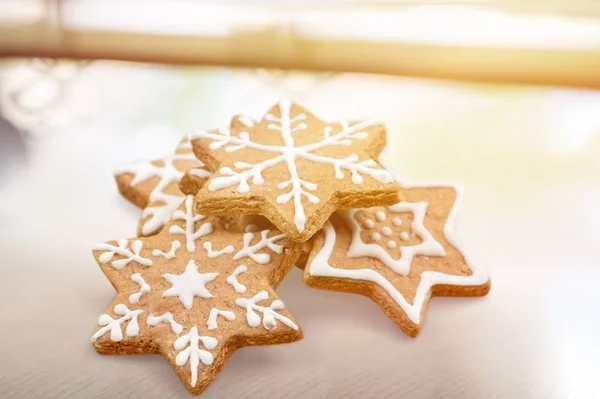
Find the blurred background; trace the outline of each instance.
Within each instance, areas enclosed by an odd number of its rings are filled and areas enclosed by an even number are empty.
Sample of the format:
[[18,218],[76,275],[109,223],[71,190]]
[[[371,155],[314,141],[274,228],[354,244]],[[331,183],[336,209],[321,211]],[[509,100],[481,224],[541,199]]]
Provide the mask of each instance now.
[[[87,281],[104,295],[80,305],[84,338],[111,292],[87,253],[93,243],[134,234],[139,212],[118,196],[111,170],[120,163],[161,157],[171,152],[178,141],[193,126],[212,128],[227,124],[231,115],[241,113],[258,118],[280,97],[292,98],[325,119],[374,117],[387,124],[389,145],[383,155],[395,174],[411,180],[457,180],[467,187],[460,234],[475,259],[486,264],[492,275],[493,289],[484,306],[489,319],[475,327],[480,318],[475,306],[461,323],[458,309],[434,301],[419,347],[402,340],[396,361],[408,367],[425,352],[433,354],[412,378],[394,376],[378,389],[378,398],[404,391],[412,397],[432,397],[454,386],[446,397],[597,397],[600,393],[600,348],[596,342],[600,329],[597,251],[600,235],[600,2],[592,0],[339,1],[45,0],[1,0],[0,5],[0,235],[1,271],[14,274],[15,282],[2,295],[3,311],[23,294],[18,287],[36,274],[35,287],[44,292],[51,268],[77,269],[67,282]],[[313,337],[338,343],[337,354],[352,353],[353,330],[349,329],[346,350],[334,333],[345,325],[312,323],[310,308],[326,295],[303,289],[299,272],[293,271],[281,288],[282,296],[306,328],[306,345],[315,345]],[[21,392],[10,378],[30,373],[14,353],[0,360],[12,371],[0,378],[7,397],[38,397],[34,391]],[[369,391],[338,388],[346,382],[332,374],[331,388],[316,385],[299,397],[349,397]],[[61,397],[93,397],[99,386],[90,386],[85,396],[67,381],[82,373],[60,363]],[[38,355],[39,364],[49,366],[56,357],[55,349],[45,348]],[[45,317],[35,296],[28,299],[32,317]],[[347,314],[347,301],[333,302],[334,314]],[[391,349],[395,338],[366,335]],[[320,350],[318,345],[303,347],[301,357]],[[445,376],[440,386],[430,382],[430,376]],[[471,342],[480,342],[477,352],[466,349]],[[77,249],[77,256],[66,252],[67,243]],[[453,343],[434,333],[444,331]],[[240,392],[221,386],[217,392]],[[376,366],[370,377],[382,376]],[[59,392],[49,381],[48,392]],[[348,375],[359,372],[347,366]],[[399,364],[384,360],[393,369]],[[38,240],[34,251],[28,243]]]

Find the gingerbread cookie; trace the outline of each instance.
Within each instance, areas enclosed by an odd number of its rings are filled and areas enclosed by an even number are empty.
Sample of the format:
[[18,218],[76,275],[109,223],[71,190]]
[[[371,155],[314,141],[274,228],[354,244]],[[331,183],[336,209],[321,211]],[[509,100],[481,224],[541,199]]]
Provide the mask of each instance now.
[[461,187],[453,185],[438,184],[432,187],[415,185],[401,189],[402,201],[392,206],[350,210],[335,214],[316,238],[304,272],[304,280],[308,285],[318,288],[363,294],[373,299],[402,330],[413,337],[418,334],[431,296],[483,296],[490,290],[490,282],[486,271],[468,260],[452,235],[457,204],[461,195]]
[[181,178],[179,182],[179,190],[185,195],[196,195],[207,181],[203,176],[204,169],[201,167],[199,168],[192,168],[185,172]]
[[196,159],[191,150],[189,139],[185,138],[178,146],[174,154],[154,161],[140,162],[119,166],[115,172],[115,177],[119,190],[125,198],[139,207],[144,209],[138,227],[138,236],[149,236],[157,233],[169,220],[184,199],[184,195],[179,189],[178,183],[186,171],[193,168],[196,184],[203,184],[211,175],[200,161]]
[[218,219],[195,214],[193,210],[193,196],[187,196],[171,220],[161,232],[151,237],[113,241],[97,245],[93,252],[101,268],[118,292],[105,314],[101,315],[92,339],[95,349],[102,354],[160,353],[168,360],[191,393],[198,394],[206,388],[224,366],[233,351],[243,346],[287,343],[302,339],[301,330],[273,289],[293,265],[299,254],[300,246],[278,231],[266,230],[242,233],[229,232],[220,225]]
[[[273,225],[269,220],[262,216],[258,215],[228,215],[219,217],[225,224],[227,230],[238,232],[243,231],[250,231],[266,229],[272,229]],[[198,177],[197,171],[193,168],[188,170],[181,179],[179,185],[180,190],[186,195],[191,195],[195,196],[202,187],[206,180]]]
[[262,120],[244,126],[234,125],[214,131],[195,131],[191,136],[194,153],[214,174],[198,193],[196,203],[198,211],[202,213],[220,215],[232,213],[259,214],[266,217],[294,241],[304,242],[320,229],[335,210],[380,205],[390,205],[398,201],[398,188],[391,175],[374,160],[387,144],[384,126],[367,121],[330,123],[323,122],[303,108],[288,101],[282,101],[270,109]]

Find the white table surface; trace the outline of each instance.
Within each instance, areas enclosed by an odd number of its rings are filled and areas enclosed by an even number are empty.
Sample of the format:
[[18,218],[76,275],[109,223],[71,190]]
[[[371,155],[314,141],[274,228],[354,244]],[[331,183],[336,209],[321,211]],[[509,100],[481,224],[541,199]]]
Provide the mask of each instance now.
[[[390,127],[387,157],[396,173],[411,179],[451,179],[460,181],[467,187],[457,232],[472,257],[490,271],[493,289],[486,298],[434,298],[421,333],[415,340],[406,336],[369,299],[355,295],[313,290],[303,285],[300,270],[292,270],[277,291],[303,328],[305,339],[294,344],[240,349],[201,398],[587,398],[600,397],[600,132],[600,93],[530,88],[509,88],[347,75],[335,78],[293,97],[328,116],[380,116]],[[0,398],[181,398],[190,396],[161,356],[99,356],[88,341],[99,314],[104,311],[114,295],[113,289],[93,260],[90,249],[94,243],[134,235],[139,211],[120,197],[110,175],[113,166],[121,162],[158,155],[177,139],[163,128],[129,135],[131,125],[119,126],[99,121],[28,142],[28,161],[0,186],[0,371]],[[219,78],[219,72],[214,75],[221,92],[214,102],[192,99],[200,114],[181,118],[208,126],[220,123],[237,108],[258,117],[280,89],[248,88],[249,77],[241,72]],[[249,102],[252,91],[262,93]]]

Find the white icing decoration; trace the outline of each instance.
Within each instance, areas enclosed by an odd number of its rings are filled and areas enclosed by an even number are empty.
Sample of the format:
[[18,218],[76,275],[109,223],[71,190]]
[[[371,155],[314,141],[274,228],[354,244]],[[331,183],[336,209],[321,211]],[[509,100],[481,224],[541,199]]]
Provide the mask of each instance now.
[[352,230],[352,240],[349,248],[347,252],[347,256],[352,257],[375,257],[400,275],[405,276],[409,273],[412,261],[415,255],[436,256],[446,256],[446,252],[441,244],[435,240],[431,234],[425,227],[423,223],[425,218],[427,206],[426,202],[411,203],[405,202],[400,202],[388,208],[389,211],[394,213],[405,212],[412,212],[414,217],[411,228],[416,235],[420,237],[422,241],[419,244],[402,246],[399,259],[393,259],[389,253],[380,245],[363,242],[361,238],[361,228],[353,216],[361,209],[353,209],[343,213],[349,223]]
[[195,196],[189,195],[185,197],[185,212],[181,210],[177,210],[173,215],[172,220],[185,220],[185,229],[178,225],[172,225],[169,230],[169,234],[183,234],[186,238],[186,248],[189,253],[193,253],[196,249],[195,240],[213,232],[213,224],[209,222],[203,223],[196,231],[196,222],[204,220],[206,217],[199,214],[194,215],[193,207],[194,197]]
[[229,321],[233,321],[236,317],[234,313],[230,311],[223,311],[216,308],[212,308],[210,312],[209,316],[207,320],[207,327],[209,330],[213,330],[217,329],[218,325],[217,321],[217,317],[220,316],[224,317],[225,319]]
[[170,250],[166,253],[158,249],[154,249],[151,254],[156,257],[161,256],[168,260],[176,257],[176,250],[180,248],[182,244],[179,240],[176,240],[172,241]]
[[250,127],[248,128],[254,127],[255,124],[254,119],[246,115],[239,115],[238,118],[239,122],[243,124],[246,127]]
[[155,326],[161,323],[169,323],[171,328],[172,332],[178,335],[182,332],[183,326],[175,321],[173,316],[169,311],[160,316],[149,316],[146,321],[147,325],[151,326]]
[[400,226],[402,225],[402,221],[401,218],[397,217],[395,217],[392,220],[392,224],[393,222],[394,226]]
[[174,343],[174,347],[179,353],[177,354],[175,362],[177,366],[182,367],[187,363],[189,358],[191,377],[191,383],[192,387],[196,386],[200,362],[207,366],[211,365],[214,360],[214,356],[208,351],[200,349],[199,344],[201,341],[206,349],[211,350],[215,348],[218,344],[218,342],[215,338],[206,336],[199,336],[197,327],[193,326],[188,333],[178,338]]
[[274,243],[286,237],[285,234],[281,234],[270,237],[268,237],[269,230],[264,230],[260,232],[261,234],[261,240],[257,243],[253,245],[249,245],[256,235],[252,232],[248,232],[243,235],[243,248],[234,255],[233,260],[237,260],[248,257],[260,264],[266,264],[270,262],[271,258],[270,254],[257,254],[257,252],[263,249],[268,248],[278,254],[284,253],[283,252],[284,247]]
[[386,217],[386,214],[382,211],[381,210],[376,212],[376,219],[380,222],[381,222],[385,221]]
[[454,237],[453,232],[460,202],[462,198],[462,187],[456,184],[443,182],[421,183],[413,183],[397,179],[400,185],[407,189],[415,187],[446,187],[453,188],[456,192],[456,199],[444,227],[444,235],[446,240],[461,252],[472,273],[470,276],[450,275],[433,271],[426,271],[421,274],[419,284],[411,305],[404,297],[386,278],[374,270],[370,269],[358,269],[348,270],[335,268],[328,263],[336,241],[336,232],[329,221],[324,225],[325,241],[322,248],[307,266],[308,273],[313,276],[333,277],[367,281],[375,283],[382,287],[390,296],[404,311],[412,322],[416,324],[420,323],[423,304],[428,297],[432,286],[440,284],[461,286],[480,285],[488,282],[488,276],[486,271],[468,258],[458,240]]
[[167,273],[162,275],[168,282],[172,284],[172,287],[162,293],[162,298],[177,296],[185,308],[189,310],[192,309],[194,297],[209,298],[214,297],[204,285],[214,280],[220,273],[200,273],[194,260],[190,260],[185,269],[184,273],[177,275]]
[[246,265],[240,265],[233,271],[231,275],[227,277],[226,282],[233,286],[234,290],[238,293],[243,293],[246,291],[247,287],[239,282],[237,278],[239,274],[244,273],[248,271],[248,269]]
[[210,178],[212,175],[212,173],[204,169],[198,168],[193,168],[188,170],[189,174],[202,178]]
[[[160,199],[164,204],[153,206],[147,206],[142,212],[142,219],[151,216],[142,226],[142,234],[146,236],[152,235],[160,231],[160,230],[170,219],[174,211],[176,211],[182,202],[183,196],[166,194],[161,194]],[[157,201],[158,203],[158,196],[152,196],[152,193],[150,197],[152,202]]]
[[113,309],[114,313],[122,317],[114,319],[108,314],[101,315],[98,320],[98,325],[105,326],[98,330],[91,338],[92,342],[94,342],[100,337],[110,331],[110,337],[111,341],[118,342],[122,341],[123,337],[123,333],[120,326],[127,321],[128,323],[125,330],[126,335],[130,337],[137,336],[139,333],[138,316],[144,311],[140,309],[136,310],[130,310],[125,304],[118,304]]
[[97,244],[94,248],[95,250],[106,251],[97,258],[103,264],[104,264],[112,260],[115,254],[119,255],[125,258],[112,261],[111,264],[116,270],[121,270],[132,261],[144,266],[152,266],[152,260],[142,257],[140,254],[143,248],[143,242],[140,240],[134,240],[131,244],[131,250],[127,249],[128,239],[121,239],[117,241],[118,246],[105,243]]
[[246,193],[250,191],[249,180],[256,186],[264,183],[262,171],[285,162],[291,179],[278,183],[277,188],[282,191],[290,187],[288,192],[280,195],[276,200],[278,204],[287,204],[292,199],[294,207],[294,222],[298,231],[304,231],[306,220],[302,198],[303,196],[311,203],[319,203],[319,198],[309,192],[317,190],[317,184],[301,179],[296,164],[296,159],[305,159],[316,163],[332,165],[337,179],[344,178],[343,168],[351,173],[351,179],[354,184],[360,184],[364,181],[360,174],[365,174],[382,183],[391,183],[394,178],[386,171],[378,167],[376,162],[371,159],[362,162],[356,153],[344,158],[334,158],[313,154],[317,150],[331,146],[350,146],[354,139],[365,140],[369,135],[361,130],[374,124],[368,120],[351,126],[343,120],[341,131],[332,135],[330,125],[324,131],[324,138],[318,142],[296,147],[293,132],[308,128],[304,121],[307,115],[301,114],[291,117],[292,102],[282,101],[278,104],[280,112],[280,119],[269,113],[264,119],[273,122],[266,128],[280,132],[284,146],[269,145],[251,141],[247,132],[240,132],[238,137],[232,136],[229,129],[222,128],[216,134],[200,130],[190,135],[191,139],[206,139],[214,141],[208,146],[212,150],[217,150],[224,146],[226,152],[234,152],[244,148],[256,149],[273,154],[273,158],[254,164],[243,162],[236,162],[233,166],[237,171],[225,166],[219,170],[220,176],[214,178],[209,182],[208,189],[214,191],[237,185],[237,192]]
[[400,238],[405,241],[407,241],[409,238],[409,234],[406,232],[401,232],[400,234]]
[[207,252],[207,256],[210,258],[215,258],[224,254],[234,253],[234,247],[231,245],[229,245],[220,250],[216,251],[215,252],[212,248],[212,244],[209,240],[203,243],[204,248]]
[[389,248],[393,249],[397,247],[397,243],[394,241],[393,240],[389,240],[387,243],[388,248]]
[[[164,166],[157,166],[149,162],[140,162],[120,166],[115,171],[115,175],[127,173],[135,175],[130,184],[134,186],[154,177],[159,177],[159,182],[152,190],[149,196],[149,203],[161,203],[163,204],[150,206],[145,208],[142,213],[142,218],[150,217],[142,226],[142,234],[146,236],[151,235],[155,233],[170,220],[173,213],[179,206],[183,199],[183,195],[173,195],[164,193],[164,190],[172,183],[177,182],[182,178],[183,173],[175,168],[173,161],[196,161],[200,166],[204,166],[201,162],[197,160],[192,152],[182,154],[176,153],[162,159]],[[191,149],[191,144],[188,138],[179,145],[179,149]],[[209,177],[213,174],[205,170],[196,167],[196,171],[203,171],[201,177]]]
[[129,302],[132,304],[137,304],[143,294],[150,292],[151,287],[147,284],[143,278],[140,273],[135,273],[130,276],[132,281],[141,286],[139,292],[129,295]]
[[363,223],[364,227],[370,229],[374,227],[374,225],[375,225],[373,220],[366,218]]
[[371,236],[373,240],[377,241],[380,240],[381,236],[379,233],[375,232],[371,235]]
[[290,319],[277,313],[276,310],[281,310],[285,308],[283,302],[280,300],[276,300],[268,307],[264,307],[256,304],[259,302],[269,299],[269,295],[268,292],[263,290],[250,299],[242,298],[236,299],[235,304],[246,309],[246,315],[249,326],[254,328],[259,326],[261,322],[261,318],[257,313],[257,312],[262,314],[262,323],[265,329],[269,330],[277,326],[276,320],[278,320],[285,325],[295,330],[298,330],[298,326]]
[[391,236],[392,234],[392,229],[388,226],[383,226],[381,230],[382,234],[386,236]]

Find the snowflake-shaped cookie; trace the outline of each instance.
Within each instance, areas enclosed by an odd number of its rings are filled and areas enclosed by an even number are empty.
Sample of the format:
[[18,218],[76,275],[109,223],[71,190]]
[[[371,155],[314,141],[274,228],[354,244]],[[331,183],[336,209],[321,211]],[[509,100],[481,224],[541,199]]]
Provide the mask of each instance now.
[[435,186],[414,185],[401,191],[403,201],[393,206],[348,211],[344,214],[335,214],[324,227],[322,234],[316,239],[305,270],[304,279],[307,284],[320,288],[359,293],[371,297],[408,335],[417,336],[429,301],[432,296],[484,296],[489,290],[490,284],[486,271],[468,261],[452,235],[452,231],[456,209],[461,191],[460,186],[439,184]]
[[138,227],[138,234],[142,236],[148,236],[158,233],[170,219],[173,213],[183,201],[184,195],[180,190],[178,185],[180,180],[186,171],[193,169],[195,176],[203,182],[207,180],[211,175],[194,155],[188,138],[182,140],[173,154],[161,159],[150,161],[128,164],[117,167],[115,171],[115,178],[121,193],[131,202],[144,209]]
[[199,192],[197,198],[198,211],[209,214],[227,214],[231,212],[252,213],[264,215],[293,240],[304,242],[320,229],[334,210],[379,205],[390,205],[398,201],[397,187],[391,175],[374,160],[385,146],[386,139],[384,126],[368,121],[329,123],[323,122],[299,106],[287,101],[282,101],[269,111],[261,121],[256,122],[250,127],[233,127],[210,131],[196,131],[191,136],[194,153],[215,173]]
[[93,253],[103,271],[118,291],[106,314],[101,315],[91,341],[99,353],[161,353],[171,364],[190,392],[197,394],[204,390],[219,372],[233,351],[242,346],[284,343],[296,341],[302,337],[300,329],[273,289],[293,265],[300,253],[300,245],[293,242],[280,232],[267,230],[236,233],[225,230],[215,219],[196,214],[193,210],[194,196],[187,196],[171,220],[159,234],[149,237],[98,244]]

